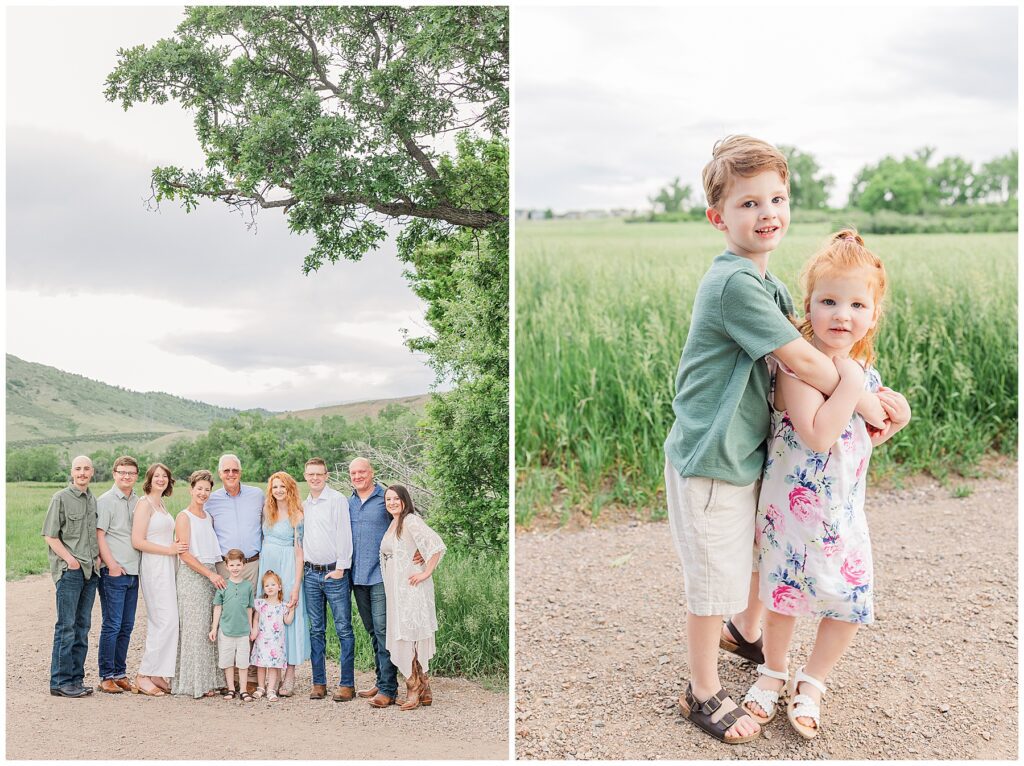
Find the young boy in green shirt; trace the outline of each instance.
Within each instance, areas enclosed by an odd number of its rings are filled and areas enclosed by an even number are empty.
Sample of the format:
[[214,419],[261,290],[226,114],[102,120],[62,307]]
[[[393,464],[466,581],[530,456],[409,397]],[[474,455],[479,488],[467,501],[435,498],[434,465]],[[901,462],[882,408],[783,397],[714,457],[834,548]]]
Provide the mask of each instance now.
[[[832,361],[803,339],[789,318],[794,312],[793,301],[784,284],[768,272],[767,263],[789,226],[789,173],[785,156],[769,143],[745,136],[731,136],[717,143],[703,176],[708,221],[724,235],[727,249],[712,262],[695,295],[690,328],[678,369],[673,407],[677,418],[665,443],[668,514],[674,542],[683,565],[687,604],[687,636],[690,683],[679,701],[686,716],[714,737],[731,744],[750,741],[759,734],[759,726],[727,696],[717,675],[718,644],[760,663],[760,606],[753,548],[756,507],[770,421],[768,354],[786,366],[798,377],[829,395],[841,379]],[[869,423],[882,427],[886,418],[875,394],[865,393],[857,409]],[[735,615],[723,628],[723,616]]]
[[[230,549],[225,557],[229,578],[224,589],[217,590],[213,600],[214,608],[212,627],[208,637],[211,642],[216,640],[218,645],[218,666],[225,671],[226,690],[224,699],[233,699],[236,695],[234,684],[234,668],[238,667],[238,675],[240,686],[247,676],[250,657],[250,639],[255,631],[253,626],[254,596],[252,584],[242,576],[245,563],[245,555],[240,549]],[[242,701],[250,702],[255,698],[242,687],[240,691]]]

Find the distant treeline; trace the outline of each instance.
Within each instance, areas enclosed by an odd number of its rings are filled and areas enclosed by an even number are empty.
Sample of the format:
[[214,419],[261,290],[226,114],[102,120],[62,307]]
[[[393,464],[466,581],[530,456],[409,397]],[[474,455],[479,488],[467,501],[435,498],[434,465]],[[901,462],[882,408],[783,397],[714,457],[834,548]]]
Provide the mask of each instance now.
[[[318,420],[267,417],[257,412],[240,413],[228,419],[214,422],[206,434],[194,440],[183,439],[170,445],[162,454],[149,453],[136,447],[119,446],[88,452],[95,466],[94,482],[112,481],[111,466],[118,455],[131,454],[144,467],[157,460],[168,465],[176,479],[185,480],[193,471],[204,468],[215,472],[219,456],[229,451],[239,456],[243,464],[245,480],[252,483],[265,482],[274,471],[284,470],[301,481],[305,460],[314,455],[323,457],[333,469],[334,463],[346,463],[356,456],[352,451],[353,445],[370,444],[384,452],[394,451],[400,444],[409,448],[411,435],[415,434],[419,417],[414,411],[400,405],[388,405],[374,419],[364,418],[350,422],[342,416],[326,416]],[[20,449],[7,449],[7,481],[67,481],[72,454],[55,446],[37,446]]]
[[[846,208],[837,210],[828,208],[828,200],[835,183],[834,177],[824,172],[813,156],[790,146],[779,146],[789,159],[791,203],[795,220],[842,220],[843,225],[854,224],[863,232],[877,234],[1017,231],[1018,151],[1014,150],[979,166],[954,155],[936,162],[934,148],[926,147],[899,159],[888,155],[875,164],[866,165],[857,173],[850,190]],[[648,214],[627,219],[628,223],[703,220],[706,209],[690,185],[682,185],[678,177],[649,198],[652,208]],[[814,212],[825,216],[801,219],[800,215]]]

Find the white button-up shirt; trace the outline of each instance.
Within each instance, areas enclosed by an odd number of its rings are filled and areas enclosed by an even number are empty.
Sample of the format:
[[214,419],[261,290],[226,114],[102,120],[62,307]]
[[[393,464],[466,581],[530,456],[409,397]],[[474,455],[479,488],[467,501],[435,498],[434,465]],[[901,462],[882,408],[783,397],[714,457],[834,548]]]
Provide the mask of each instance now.
[[336,562],[336,570],[346,570],[351,568],[353,547],[348,502],[346,497],[329,486],[325,486],[319,497],[315,499],[310,494],[303,503],[304,513],[303,553],[305,562],[318,565],[326,565]]

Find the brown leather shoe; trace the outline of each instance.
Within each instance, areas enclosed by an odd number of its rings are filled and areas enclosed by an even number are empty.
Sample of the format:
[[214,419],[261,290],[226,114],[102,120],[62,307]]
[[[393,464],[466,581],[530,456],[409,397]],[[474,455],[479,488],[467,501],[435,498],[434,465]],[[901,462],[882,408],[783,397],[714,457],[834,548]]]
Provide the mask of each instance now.
[[378,708],[384,708],[389,706],[395,704],[395,697],[387,696],[378,692],[378,694],[369,700],[369,705]]
[[421,674],[420,678],[422,683],[419,697],[421,706],[430,706],[432,703],[432,692],[430,688],[428,676]]
[[324,699],[326,696],[326,685],[320,684],[315,684],[312,686],[312,690],[309,697],[311,700],[315,700]]
[[350,686],[339,686],[333,694],[332,699],[335,702],[349,701],[354,699],[356,695],[355,688]]
[[123,692],[122,688],[112,679],[103,680],[97,687],[99,691],[112,694],[118,694]]
[[130,692],[132,688],[130,681],[126,678],[121,678],[117,679],[114,679],[114,682],[121,690]]
[[378,694],[378,687],[374,686],[368,689],[358,691],[357,694],[358,697],[368,699],[374,697]]

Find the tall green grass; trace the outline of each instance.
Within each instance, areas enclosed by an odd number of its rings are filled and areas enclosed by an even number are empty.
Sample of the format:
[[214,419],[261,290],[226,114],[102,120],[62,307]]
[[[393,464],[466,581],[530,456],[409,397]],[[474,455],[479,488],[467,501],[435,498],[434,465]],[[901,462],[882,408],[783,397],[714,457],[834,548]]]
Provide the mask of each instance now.
[[[517,521],[527,522],[539,507],[550,504],[555,486],[567,489],[566,502],[600,499],[636,505],[651,503],[662,482],[664,439],[674,420],[671,404],[676,369],[687,334],[694,291],[713,258],[725,248],[721,235],[705,223],[626,225],[618,221],[578,222],[528,222],[517,227],[516,444],[518,478]],[[885,384],[907,395],[914,413],[912,424],[873,458],[874,473],[925,470],[938,474],[973,466],[987,450],[1015,455],[1017,435],[1017,286],[1016,234],[868,235],[867,244],[884,259],[892,286],[878,340],[878,366]],[[796,225],[773,257],[769,269],[785,281],[799,302],[798,274],[804,262],[828,236],[827,223]]]
[[[479,680],[499,688],[507,684],[509,629],[508,581],[509,563],[507,554],[449,549],[433,574],[439,630],[436,635],[437,654],[431,662],[431,673],[444,676],[463,676]],[[6,577],[11,580],[48,571],[47,547],[41,536],[42,523],[52,495],[66,484],[21,482],[6,484]],[[353,602],[352,621],[356,638],[356,668],[371,671],[374,666],[371,643]],[[337,662],[339,645],[332,621],[328,618],[327,653],[332,662]],[[167,503],[173,514],[188,502],[176,492]],[[108,485],[93,486],[96,492],[106,491]]]

